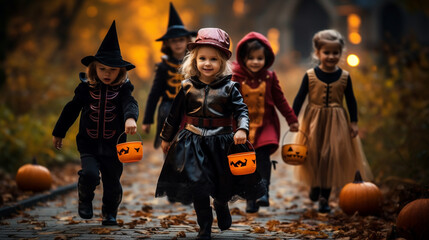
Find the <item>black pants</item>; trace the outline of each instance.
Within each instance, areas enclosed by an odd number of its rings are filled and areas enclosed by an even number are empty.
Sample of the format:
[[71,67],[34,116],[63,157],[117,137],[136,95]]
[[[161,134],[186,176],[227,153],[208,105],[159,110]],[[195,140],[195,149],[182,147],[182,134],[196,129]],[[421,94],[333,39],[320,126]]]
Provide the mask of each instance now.
[[271,146],[267,145],[256,149],[255,152],[256,152],[257,170],[260,174],[261,178],[265,180],[267,185],[271,184],[270,183],[271,171],[271,167],[270,152]]
[[103,185],[103,196],[102,200],[104,209],[109,212],[113,212],[116,211],[122,199],[122,187],[120,182],[120,178],[123,171],[123,165],[116,156],[110,157],[88,154],[81,154],[81,163],[82,169],[78,172],[79,176],[78,184],[79,192],[82,192],[84,196],[88,196],[92,202],[92,200],[96,186],[100,184],[100,172],[101,174],[101,178]]

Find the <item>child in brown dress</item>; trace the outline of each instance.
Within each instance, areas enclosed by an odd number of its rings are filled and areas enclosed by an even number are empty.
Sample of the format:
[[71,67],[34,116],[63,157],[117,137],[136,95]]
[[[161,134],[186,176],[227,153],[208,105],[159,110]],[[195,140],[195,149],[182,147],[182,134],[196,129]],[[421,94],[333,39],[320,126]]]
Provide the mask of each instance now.
[[[338,63],[344,50],[344,40],[340,33],[335,30],[324,30],[314,34],[313,41],[314,55],[320,63],[314,68],[307,70],[298,93],[294,101],[293,108],[296,114],[302,115],[301,129],[309,137],[303,143],[308,145],[308,156],[303,165],[297,168],[299,179],[311,187],[310,196],[311,201],[319,201],[319,212],[330,212],[330,208],[328,203],[332,187],[341,187],[352,180],[356,170],[360,170],[365,179],[371,176],[370,170],[360,144],[358,136],[357,115],[357,105],[353,92],[351,79],[348,72],[338,67]],[[343,100],[344,96],[346,99],[350,120],[349,120],[343,107]],[[302,106],[308,94],[308,103],[304,109]]]

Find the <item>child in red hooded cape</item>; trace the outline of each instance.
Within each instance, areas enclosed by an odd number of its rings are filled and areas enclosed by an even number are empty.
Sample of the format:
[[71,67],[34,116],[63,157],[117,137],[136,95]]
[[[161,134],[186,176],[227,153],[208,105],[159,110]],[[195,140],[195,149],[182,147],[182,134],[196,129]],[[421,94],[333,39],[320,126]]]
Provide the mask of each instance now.
[[296,132],[299,126],[297,118],[284,96],[275,72],[267,70],[272,66],[275,59],[275,55],[267,38],[261,34],[256,32],[250,32],[238,42],[236,55],[238,60],[234,63],[233,70],[233,81],[239,82],[241,86],[240,92],[242,93],[244,101],[248,107],[250,120],[249,139],[256,151],[257,170],[265,182],[267,189],[267,193],[262,197],[256,200],[248,200],[247,203],[246,211],[250,213],[257,212],[260,206],[269,206],[269,199],[268,190],[270,182],[271,172],[271,164],[270,155],[276,151],[279,145],[280,131],[280,123],[275,107],[282,114],[288,123],[291,131]]

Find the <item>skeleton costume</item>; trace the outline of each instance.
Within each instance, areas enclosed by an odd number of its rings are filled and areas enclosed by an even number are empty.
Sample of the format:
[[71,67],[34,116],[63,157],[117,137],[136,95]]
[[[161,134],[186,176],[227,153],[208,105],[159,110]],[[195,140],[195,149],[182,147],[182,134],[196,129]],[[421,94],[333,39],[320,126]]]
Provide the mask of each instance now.
[[[137,120],[139,111],[137,102],[132,95],[134,87],[128,79],[121,85],[105,85],[98,78],[95,86],[89,84],[84,73],[80,73],[81,82],[75,90],[75,94],[72,100],[66,104],[54,128],[52,135],[60,138],[64,138],[68,130],[73,124],[77,118],[81,114],[78,134],[76,138],[77,147],[80,154],[82,169],[78,172],[79,214],[82,218],[88,219],[93,217],[92,203],[95,188],[100,182],[100,172],[103,185],[103,195],[102,204],[103,225],[116,225],[116,216],[119,205],[122,199],[122,187],[120,182],[123,166],[119,160],[116,151],[116,146],[119,136],[124,132],[126,119],[132,118]],[[121,56],[116,30],[115,20],[111,26],[95,56],[87,56],[80,61],[87,67],[94,60],[111,67],[124,67],[128,70],[133,69],[134,65],[123,60]],[[119,140],[120,143],[126,141],[125,133]]]
[[[169,112],[172,103],[180,88],[180,85],[183,78],[178,71],[178,69],[183,61],[173,57],[170,49],[163,52],[167,55],[162,56],[162,61],[156,65],[156,71],[154,81],[147,99],[146,108],[143,120],[143,124],[153,124],[156,107],[160,98],[162,99],[158,109],[156,133],[154,143],[154,147],[157,148],[160,146],[161,142],[159,135],[165,120]],[[195,32],[186,30],[179,16],[172,3],[170,3],[170,12],[167,33],[155,41],[165,41],[171,38],[175,38],[185,36],[196,36]]]

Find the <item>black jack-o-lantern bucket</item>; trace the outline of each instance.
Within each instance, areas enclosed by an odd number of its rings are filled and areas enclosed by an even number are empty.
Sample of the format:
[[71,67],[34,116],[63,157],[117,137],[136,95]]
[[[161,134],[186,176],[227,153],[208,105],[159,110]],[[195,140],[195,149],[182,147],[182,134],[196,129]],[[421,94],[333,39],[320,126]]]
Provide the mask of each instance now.
[[232,174],[235,175],[245,175],[254,173],[256,169],[256,156],[255,151],[252,144],[248,141],[247,141],[251,146],[253,150],[254,151],[236,153],[230,154],[230,150],[233,143],[229,146],[228,152],[228,156],[229,166]]
[[[283,146],[282,147],[282,158],[285,163],[292,165],[299,165],[303,164],[306,159],[308,151],[307,146],[306,146],[302,144],[293,143],[285,144],[284,143],[285,136],[289,133],[289,129],[283,137],[282,142]],[[298,131],[301,133],[308,139],[306,135],[302,130]]]
[[120,138],[125,132],[123,132],[118,138],[116,147],[119,160],[123,163],[137,162],[140,161],[143,157],[143,146],[142,139],[139,133],[137,132],[138,136],[140,137],[140,141],[134,141],[126,142],[118,144],[118,142]]

